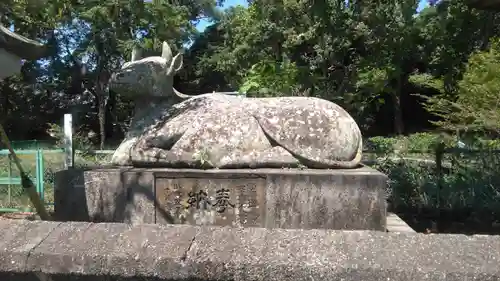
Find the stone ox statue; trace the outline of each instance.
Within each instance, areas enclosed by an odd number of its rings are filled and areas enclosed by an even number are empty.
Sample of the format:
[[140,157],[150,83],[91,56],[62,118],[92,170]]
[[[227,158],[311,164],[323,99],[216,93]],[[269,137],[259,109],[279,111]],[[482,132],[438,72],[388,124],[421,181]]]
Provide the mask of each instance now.
[[121,70],[114,73],[110,81],[110,90],[135,100],[135,113],[126,137],[112,157],[112,163],[120,166],[194,168],[276,168],[284,167],[293,168],[354,168],[360,165],[362,149],[362,138],[360,130],[353,118],[341,107],[331,102],[319,98],[303,97],[250,98],[214,93],[192,96],[184,95],[173,88],[173,76],[182,66],[182,54],[173,55],[167,43],[163,43],[162,56],[139,58],[139,50],[134,50],[131,61],[124,64]]

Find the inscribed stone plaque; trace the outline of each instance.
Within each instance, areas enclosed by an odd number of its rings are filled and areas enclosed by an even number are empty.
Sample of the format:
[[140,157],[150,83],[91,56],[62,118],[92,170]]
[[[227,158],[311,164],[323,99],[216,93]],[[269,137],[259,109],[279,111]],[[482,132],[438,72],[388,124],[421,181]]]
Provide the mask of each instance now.
[[247,226],[263,227],[266,209],[265,200],[265,180],[261,178],[168,178],[161,177],[156,178],[155,189],[158,205],[156,209],[156,223],[165,223],[203,225],[232,226],[234,227]]

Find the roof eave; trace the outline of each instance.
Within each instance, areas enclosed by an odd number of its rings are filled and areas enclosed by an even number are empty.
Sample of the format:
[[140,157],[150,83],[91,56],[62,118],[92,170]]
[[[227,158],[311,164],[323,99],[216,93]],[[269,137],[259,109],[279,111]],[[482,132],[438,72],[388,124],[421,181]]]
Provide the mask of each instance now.
[[1,48],[17,56],[22,59],[31,60],[36,60],[48,56],[49,52],[49,48],[45,45],[33,40],[27,38],[11,31],[7,28],[0,24],[0,48]]

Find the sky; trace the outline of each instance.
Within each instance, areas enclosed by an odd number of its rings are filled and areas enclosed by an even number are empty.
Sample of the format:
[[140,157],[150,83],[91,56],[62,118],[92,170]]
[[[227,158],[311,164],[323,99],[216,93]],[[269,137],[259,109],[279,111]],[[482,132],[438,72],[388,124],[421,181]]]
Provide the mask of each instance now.
[[[248,6],[248,4],[247,0],[225,0],[222,8],[225,9],[230,8],[228,7],[236,6],[240,5],[246,7]],[[197,24],[196,28],[197,26],[198,31],[203,32],[206,27],[211,25],[211,23],[205,20],[202,20]]]
[[[226,0],[222,8],[225,9],[234,6],[241,5],[247,7],[247,1],[245,0]],[[212,24],[208,21],[204,20],[201,20],[196,26],[199,31],[204,31],[206,27]],[[420,0],[419,6],[418,6],[417,10],[418,12],[425,8],[428,4],[427,0]]]

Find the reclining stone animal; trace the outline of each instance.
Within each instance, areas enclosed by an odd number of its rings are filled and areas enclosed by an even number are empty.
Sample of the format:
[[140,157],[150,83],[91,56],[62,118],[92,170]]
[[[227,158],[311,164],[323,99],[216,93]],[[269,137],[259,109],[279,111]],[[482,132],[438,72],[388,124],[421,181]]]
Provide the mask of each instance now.
[[133,51],[132,60],[124,64],[122,69],[113,74],[110,83],[110,90],[134,99],[136,104],[135,111],[130,128],[124,140],[111,158],[114,165],[143,167],[238,168],[304,167],[313,168],[354,168],[360,165],[362,149],[362,138],[360,130],[354,119],[341,107],[326,100],[310,97],[249,98],[215,93],[192,96],[184,95],[173,88],[173,75],[182,68],[182,54],[177,54],[174,58],[168,43],[163,43],[162,56],[141,58]]

